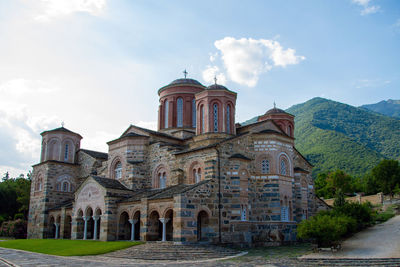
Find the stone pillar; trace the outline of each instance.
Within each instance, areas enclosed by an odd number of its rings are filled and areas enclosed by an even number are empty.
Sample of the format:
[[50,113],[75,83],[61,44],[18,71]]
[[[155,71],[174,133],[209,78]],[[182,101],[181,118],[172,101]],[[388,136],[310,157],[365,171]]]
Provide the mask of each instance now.
[[131,239],[129,240],[134,241],[135,239],[134,240],[135,235],[135,224],[136,224],[138,220],[133,219],[129,219],[129,221],[131,224]]
[[162,242],[165,242],[166,240],[166,226],[167,222],[171,219],[167,218],[160,218],[159,220],[161,221],[162,225]]
[[140,219],[143,226],[140,227],[140,240],[144,241],[148,241],[148,215],[149,217],[148,210],[148,199],[146,198],[142,198],[141,201]]
[[59,233],[59,238],[63,239],[64,237],[65,228],[65,224],[66,212],[65,207],[62,207],[61,210],[60,226]]
[[60,224],[58,223],[54,223],[55,227],[56,227],[55,236],[54,238],[57,239],[59,238],[59,228]]
[[103,241],[112,241],[117,240],[117,227],[118,229],[117,222],[118,221],[117,214],[117,201],[120,199],[115,197],[110,196],[106,196],[104,197],[105,203],[105,210],[101,218],[101,225],[102,233],[100,237],[102,242]]
[[83,239],[86,240],[87,238],[87,223],[90,218],[90,216],[82,216],[82,217],[84,221],[84,230]]
[[94,229],[93,240],[97,240],[98,238],[97,234],[98,230],[98,221],[100,218],[100,216],[98,215],[94,216],[92,216],[92,217],[94,221]]

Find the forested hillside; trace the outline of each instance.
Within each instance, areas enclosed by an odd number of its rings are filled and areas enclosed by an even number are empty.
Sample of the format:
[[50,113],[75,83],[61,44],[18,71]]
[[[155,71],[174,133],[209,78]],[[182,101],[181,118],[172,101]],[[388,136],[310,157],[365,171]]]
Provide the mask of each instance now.
[[390,99],[386,101],[384,100],[374,104],[362,105],[361,108],[363,108],[380,113],[384,115],[385,115],[400,119],[400,100],[394,100]]
[[359,108],[333,101],[321,98],[314,98],[306,102],[293,106],[286,111],[296,116],[295,119],[296,126],[295,130],[296,144],[297,149],[315,165],[314,174],[323,171],[331,171],[337,169],[341,169],[352,175],[360,176],[377,164],[383,158],[400,159],[400,120],[395,119]]

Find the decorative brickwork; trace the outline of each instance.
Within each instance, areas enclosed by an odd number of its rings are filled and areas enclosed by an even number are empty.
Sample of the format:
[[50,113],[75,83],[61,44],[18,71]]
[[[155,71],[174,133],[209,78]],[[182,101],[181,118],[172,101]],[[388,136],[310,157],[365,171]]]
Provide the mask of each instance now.
[[312,167],[302,155],[295,149],[293,136],[294,124],[293,116],[275,108],[260,116],[258,122],[245,126],[235,125],[236,93],[216,84],[206,87],[192,79],[179,79],[160,89],[159,131],[153,131],[132,125],[118,138],[108,143],[108,153],[80,149],[80,135],[63,128],[44,132],[41,162],[34,166],[28,228],[28,238],[58,238],[116,240],[154,240],[184,242],[233,243],[239,245],[275,245],[296,240],[295,228],[298,222],[313,215],[319,209],[325,208],[315,196],[310,172]]

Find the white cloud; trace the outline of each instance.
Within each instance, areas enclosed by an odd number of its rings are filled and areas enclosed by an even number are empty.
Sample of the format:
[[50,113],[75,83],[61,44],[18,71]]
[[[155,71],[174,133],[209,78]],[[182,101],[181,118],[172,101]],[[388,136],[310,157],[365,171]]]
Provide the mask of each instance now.
[[35,18],[36,20],[41,21],[48,21],[54,18],[69,15],[76,12],[85,12],[91,15],[96,16],[100,15],[106,7],[106,0],[41,0],[39,8],[40,9],[39,14]]
[[[291,48],[285,49],[281,46],[279,42],[274,40],[245,38],[237,39],[230,37],[226,37],[223,39],[217,40],[214,44],[221,54],[222,61],[227,73],[229,79],[237,83],[251,87],[254,87],[257,83],[261,74],[269,71],[274,67],[285,67],[289,65],[297,64],[306,58],[303,56],[297,56],[295,50]],[[208,78],[211,73],[219,71],[218,67],[214,66],[212,67],[208,66],[206,70],[202,73],[204,79]]]
[[136,123],[134,123],[134,125],[144,128],[152,130],[157,130],[157,121],[140,121]]
[[380,8],[380,6],[378,5],[371,5],[371,0],[352,0],[353,3],[358,5],[362,7],[363,8],[361,11],[361,15],[365,15],[372,14],[379,12]]
[[207,67],[202,73],[202,77],[205,82],[210,83],[215,83],[215,78],[217,79],[217,83],[219,84],[226,85],[227,80],[225,74],[221,72],[218,66],[207,66]]
[[[39,133],[46,129],[54,128],[59,125],[60,119],[55,116],[34,115],[31,108],[22,102],[35,101],[44,95],[56,91],[56,89],[43,81],[31,80],[18,78],[4,82],[0,85],[0,162],[1,172],[9,171],[12,177],[28,171],[33,162],[38,162],[40,154],[41,139]],[[35,105],[41,105],[38,101]]]

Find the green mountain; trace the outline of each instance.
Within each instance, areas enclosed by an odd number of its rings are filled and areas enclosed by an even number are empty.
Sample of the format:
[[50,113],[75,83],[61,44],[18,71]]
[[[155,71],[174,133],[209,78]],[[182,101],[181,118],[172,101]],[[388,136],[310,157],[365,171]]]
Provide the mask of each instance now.
[[390,99],[386,101],[384,100],[377,103],[373,104],[362,105],[361,107],[375,112],[381,113],[381,114],[393,117],[398,118],[400,119],[400,100],[394,100]]
[[306,102],[293,106],[286,111],[295,115],[295,127],[296,147],[314,166],[313,176],[322,171],[331,171],[337,169],[341,169],[352,175],[360,176],[371,169],[383,158],[387,158],[400,159],[400,120],[366,110],[330,100],[319,98],[314,98]]

